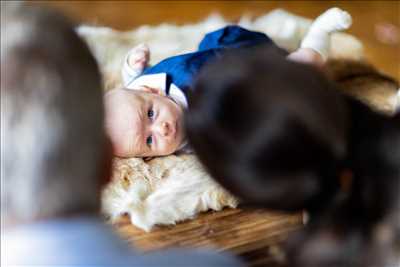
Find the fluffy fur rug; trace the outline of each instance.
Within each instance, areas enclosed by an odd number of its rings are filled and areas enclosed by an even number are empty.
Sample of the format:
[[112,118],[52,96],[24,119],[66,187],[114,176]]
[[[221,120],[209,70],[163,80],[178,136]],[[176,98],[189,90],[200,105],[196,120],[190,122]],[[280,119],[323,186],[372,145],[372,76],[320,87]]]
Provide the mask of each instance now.
[[[182,155],[157,158],[147,162],[139,158],[123,159],[115,159],[112,181],[106,187],[103,192],[102,201],[103,212],[113,221],[123,214],[129,215],[132,223],[143,230],[148,231],[155,225],[162,224],[174,224],[179,221],[192,218],[200,212],[208,210],[220,210],[225,207],[236,207],[238,201],[210,178],[193,155]],[[151,53],[151,65],[166,57],[195,50],[197,45],[204,34],[228,24],[221,16],[214,15],[196,24],[179,26],[175,25],[165,24],[153,27],[149,26],[143,26],[128,32],[119,32],[109,28],[81,26],[76,30],[86,40],[98,61],[104,78],[105,91],[121,84],[120,67],[126,52],[132,47],[143,42],[149,45]],[[290,51],[296,49],[311,23],[309,19],[299,17],[281,10],[276,10],[253,20],[243,17],[238,24],[250,29],[266,32],[280,46]],[[344,33],[337,33],[332,36],[331,57],[352,59],[357,61],[363,58],[363,46],[356,38]]]
[[104,213],[111,216],[112,221],[122,214],[128,214],[133,224],[148,232],[155,224],[174,224],[179,221],[195,217],[197,213],[211,209],[220,210],[227,206],[233,208],[237,206],[237,200],[212,180],[203,169],[193,155],[186,155],[176,156],[172,155],[167,157],[162,157],[146,162],[139,158],[123,159],[114,159],[113,181],[104,189],[102,202]]

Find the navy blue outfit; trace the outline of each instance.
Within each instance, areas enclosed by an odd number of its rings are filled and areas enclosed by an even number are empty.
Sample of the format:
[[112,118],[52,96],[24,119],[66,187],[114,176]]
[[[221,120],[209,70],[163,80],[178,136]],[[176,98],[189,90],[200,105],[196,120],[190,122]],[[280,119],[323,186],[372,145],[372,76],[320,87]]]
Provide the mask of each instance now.
[[271,39],[264,33],[247,30],[238,26],[228,26],[221,29],[206,34],[200,43],[197,51],[168,58],[151,67],[147,68],[142,75],[146,75],[160,73],[166,73],[167,75],[166,93],[168,94],[171,83],[175,84],[186,96],[187,90],[190,90],[193,82],[194,76],[198,74],[201,68],[206,64],[217,58],[221,57],[223,53],[230,49],[246,48],[261,45],[275,45]]

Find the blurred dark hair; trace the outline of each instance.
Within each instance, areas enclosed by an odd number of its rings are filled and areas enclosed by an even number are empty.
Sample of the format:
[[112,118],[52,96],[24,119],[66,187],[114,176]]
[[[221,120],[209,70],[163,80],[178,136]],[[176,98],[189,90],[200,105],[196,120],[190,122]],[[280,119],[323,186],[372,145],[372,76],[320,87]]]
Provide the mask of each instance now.
[[[249,203],[263,207],[290,211],[305,208],[315,212],[306,228],[291,237],[286,247],[289,266],[301,267],[332,266],[393,266],[400,250],[400,113],[390,117],[376,112],[356,99],[341,94],[335,84],[311,67],[288,61],[273,50],[263,48],[256,51],[242,51],[234,55],[230,54],[205,68],[199,77],[189,103],[190,108],[185,120],[189,141],[202,162],[214,178],[233,193],[242,198],[242,203]],[[341,173],[347,169],[352,173],[351,185],[345,190],[338,190]]]
[[244,203],[252,204],[275,209],[294,210],[322,205],[338,188],[337,176],[338,166],[346,154],[346,135],[348,123],[346,102],[337,91],[334,84],[330,82],[317,70],[310,66],[286,60],[276,49],[263,47],[250,51],[235,51],[235,54],[229,54],[205,68],[199,76],[194,91],[189,100],[190,109],[185,120],[189,141],[200,159],[213,177],[233,193],[240,197]]
[[356,267],[377,266],[388,267],[395,266],[399,263],[400,240],[400,114],[390,117],[378,114],[356,100],[348,99],[352,121],[349,137],[349,151],[347,163],[351,168],[354,176],[352,185],[348,193],[337,199],[318,217],[312,218],[311,222],[304,230],[300,231],[290,238],[286,247],[290,266],[300,267],[335,266],[352,266]]
[[75,32],[73,23],[61,14],[43,7],[34,7],[2,2],[1,30],[2,34],[1,45],[1,124],[2,128],[1,151],[2,174],[1,179],[4,190],[1,195],[2,214],[7,220],[19,222],[68,214],[75,212],[95,212],[99,205],[100,172],[103,168],[106,140],[103,128],[103,113],[101,77],[96,61],[85,42]]
[[399,195],[400,185],[400,113],[391,117],[373,111],[369,107],[354,99],[349,99],[350,114],[352,121],[349,131],[349,143],[347,159],[347,164],[352,170],[354,175],[352,189],[349,195],[349,201],[361,220],[363,220],[364,225],[373,224],[380,220],[390,212],[396,208],[400,208],[400,199]]

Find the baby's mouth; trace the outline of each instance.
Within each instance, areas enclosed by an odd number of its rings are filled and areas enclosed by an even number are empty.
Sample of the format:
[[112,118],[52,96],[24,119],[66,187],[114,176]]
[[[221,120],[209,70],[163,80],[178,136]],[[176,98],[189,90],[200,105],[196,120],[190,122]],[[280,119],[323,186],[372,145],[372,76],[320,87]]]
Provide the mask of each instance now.
[[175,121],[175,124],[174,131],[175,129],[174,134],[173,136],[175,140],[177,138],[177,134],[179,129],[178,126],[179,128],[178,120]]

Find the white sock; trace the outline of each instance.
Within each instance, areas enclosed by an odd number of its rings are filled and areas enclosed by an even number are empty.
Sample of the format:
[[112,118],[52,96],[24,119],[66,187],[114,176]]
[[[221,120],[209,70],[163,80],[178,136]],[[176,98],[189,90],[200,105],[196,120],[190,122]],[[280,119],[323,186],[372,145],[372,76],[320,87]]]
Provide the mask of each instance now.
[[330,34],[333,32],[348,29],[352,22],[352,18],[347,12],[342,10],[338,8],[331,8],[315,19],[310,28],[308,32],[304,38],[301,44],[301,48],[309,48],[314,50],[321,54],[321,55],[325,61],[328,56],[330,43]]

